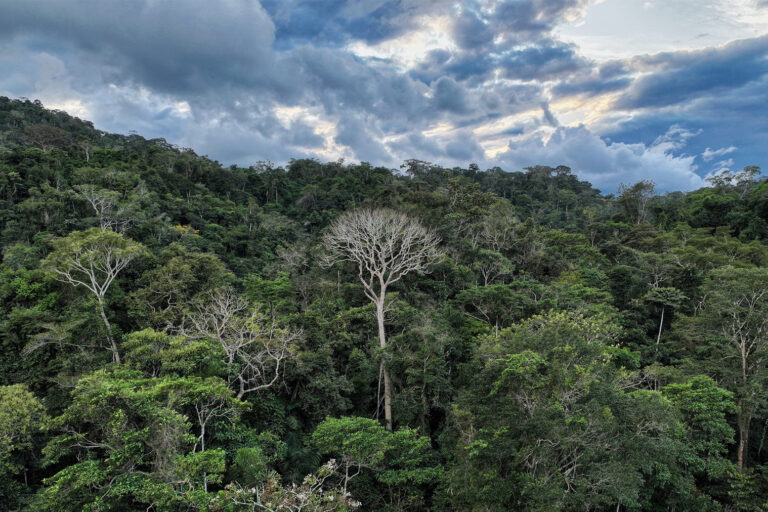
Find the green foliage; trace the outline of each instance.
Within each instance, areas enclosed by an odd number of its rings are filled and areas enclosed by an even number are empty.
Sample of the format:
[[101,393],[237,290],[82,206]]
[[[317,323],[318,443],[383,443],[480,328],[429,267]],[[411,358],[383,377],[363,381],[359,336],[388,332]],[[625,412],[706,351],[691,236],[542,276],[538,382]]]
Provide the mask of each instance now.
[[[146,378],[136,371],[120,370],[115,372],[100,371],[81,379],[72,393],[72,402],[61,415],[52,420],[51,428],[60,431],[44,448],[45,464],[58,466],[67,461],[63,468],[48,478],[34,506],[36,510],[76,510],[119,509],[132,503],[172,510],[195,503],[203,496],[207,482],[219,482],[225,468],[223,450],[203,450],[205,430],[196,435],[192,433],[194,423],[205,429],[203,421],[214,418],[211,412],[229,409],[230,419],[236,418],[243,406],[234,399],[223,381],[196,377],[172,377]],[[226,419],[221,413],[214,419]]]
[[666,495],[666,503],[690,507],[707,503],[707,499],[696,492],[693,478],[681,466],[688,456],[689,449],[683,439],[684,430],[676,418],[672,404],[655,391],[624,391],[621,373],[614,363],[612,345],[618,334],[618,327],[602,316],[586,317],[565,313],[552,312],[542,316],[536,316],[502,332],[498,338],[486,338],[481,344],[484,366],[471,393],[465,396],[453,414],[457,426],[456,453],[440,495],[447,508],[502,510],[560,510],[580,507],[647,510],[660,495]]
[[[388,431],[375,420],[357,417],[337,418],[328,418],[317,427],[312,435],[312,442],[323,454],[335,456],[344,470],[343,488],[345,492],[350,481],[364,473],[363,478],[372,477],[373,481],[367,480],[359,488],[354,483],[350,488],[366,507],[386,510],[423,509],[426,490],[438,481],[442,473],[442,467],[437,464],[436,454],[432,450],[429,438],[419,435],[417,431],[409,428]],[[381,491],[376,489],[382,485],[388,489],[389,497],[385,498]]]
[[[524,510],[762,510],[767,489],[768,374],[765,370],[768,308],[768,185],[755,166],[713,176],[707,189],[655,195],[650,181],[622,187],[618,196],[605,196],[564,167],[533,166],[518,172],[452,167],[409,159],[398,172],[369,165],[299,159],[282,168],[262,161],[248,168],[228,167],[162,140],[103,133],[86,122],[34,102],[0,98],[0,494],[4,510],[230,510]],[[396,211],[439,236],[441,257],[425,272],[409,272],[390,286],[383,306],[385,349],[375,335],[378,320],[352,263],[326,267],[322,236],[339,216],[358,209]],[[395,431],[381,427],[383,367],[389,370]]]
[[667,385],[661,391],[680,411],[689,430],[688,435],[692,448],[705,463],[707,472],[712,476],[721,476],[727,467],[727,461],[722,457],[727,454],[729,444],[733,443],[734,431],[727,421],[727,415],[736,411],[733,393],[719,387],[714,380],[705,376],[696,376],[684,383]]

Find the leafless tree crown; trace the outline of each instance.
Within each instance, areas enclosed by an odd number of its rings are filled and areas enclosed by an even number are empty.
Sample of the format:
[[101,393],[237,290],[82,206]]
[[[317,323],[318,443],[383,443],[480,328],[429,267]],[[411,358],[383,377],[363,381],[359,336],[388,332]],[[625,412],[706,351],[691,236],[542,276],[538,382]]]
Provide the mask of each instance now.
[[293,356],[296,344],[302,335],[302,331],[293,331],[279,326],[276,322],[231,289],[227,288],[211,292],[206,301],[201,303],[185,317],[183,326],[179,329],[180,333],[193,339],[206,338],[217,341],[224,352],[228,369],[228,383],[235,391],[240,399],[247,394],[269,388],[278,381],[286,361]]
[[328,264],[338,261],[350,261],[357,264],[360,278],[370,299],[374,301],[378,299],[375,288],[384,289],[390,284],[397,281],[409,272],[425,270],[441,256],[439,236],[404,214],[386,209],[369,210],[365,209],[347,213],[336,220],[324,237],[324,245],[334,253]]

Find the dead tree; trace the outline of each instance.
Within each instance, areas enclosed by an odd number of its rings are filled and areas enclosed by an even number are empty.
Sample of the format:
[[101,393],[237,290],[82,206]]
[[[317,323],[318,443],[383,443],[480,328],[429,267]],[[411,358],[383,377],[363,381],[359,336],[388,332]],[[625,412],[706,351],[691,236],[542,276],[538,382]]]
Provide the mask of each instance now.
[[286,361],[293,355],[296,343],[302,335],[301,331],[293,331],[279,326],[275,320],[269,317],[258,308],[228,288],[211,292],[206,300],[196,305],[193,311],[185,316],[184,323],[179,329],[180,333],[191,338],[206,338],[218,342],[224,353],[227,369],[228,384],[236,393],[239,400],[247,394],[269,388],[278,381]]
[[[386,295],[389,286],[412,271],[426,271],[442,254],[439,248],[440,238],[435,234],[404,214],[386,209],[360,210],[346,213],[334,222],[324,237],[324,244],[334,255],[327,261],[328,266],[338,261],[349,261],[357,264],[359,280],[363,284],[365,296],[375,304],[380,347],[386,349],[385,313]],[[386,429],[392,430],[392,416],[391,405],[392,393],[390,377],[384,357],[380,367],[384,382],[384,406]]]

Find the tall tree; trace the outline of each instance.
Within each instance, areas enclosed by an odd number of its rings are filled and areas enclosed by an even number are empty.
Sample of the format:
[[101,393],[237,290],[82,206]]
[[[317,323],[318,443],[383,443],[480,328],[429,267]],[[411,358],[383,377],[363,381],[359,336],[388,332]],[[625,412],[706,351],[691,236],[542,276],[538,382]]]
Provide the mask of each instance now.
[[658,332],[655,345],[659,345],[661,337],[664,321],[664,317],[666,309],[674,310],[678,309],[683,301],[686,299],[685,295],[674,287],[657,287],[650,290],[645,297],[646,301],[661,307],[661,311]]
[[[440,239],[437,235],[406,215],[392,210],[384,209],[370,210],[366,209],[346,213],[335,221],[323,238],[325,246],[335,255],[329,260],[331,264],[336,261],[349,261],[357,264],[359,281],[363,284],[365,296],[375,304],[380,347],[385,350],[387,345],[385,325],[386,296],[388,287],[410,272],[427,270],[442,255],[439,247]],[[385,359],[381,358],[380,369],[384,382],[384,407],[386,428],[392,430],[392,414],[391,405],[392,395],[391,382]]]
[[619,185],[619,196],[617,201],[623,208],[628,219],[634,224],[638,224],[647,220],[648,204],[655,191],[655,185],[653,181],[644,180],[630,186],[623,183]]
[[97,300],[101,317],[106,329],[107,349],[111,351],[114,363],[120,364],[119,352],[106,311],[106,295],[110,287],[119,274],[128,264],[145,251],[144,246],[108,229],[92,228],[85,231],[76,231],[63,238],[52,241],[53,250],[42,264],[56,280],[67,283],[75,287],[82,286],[91,292]]
[[768,269],[760,268],[749,269],[726,267],[712,272],[703,287],[704,296],[702,309],[691,319],[694,334],[705,336],[712,342],[713,373],[718,373],[723,384],[735,392],[738,429],[738,442],[737,463],[740,470],[747,465],[748,446],[750,425],[756,412],[768,399],[765,388],[768,383],[768,287]]

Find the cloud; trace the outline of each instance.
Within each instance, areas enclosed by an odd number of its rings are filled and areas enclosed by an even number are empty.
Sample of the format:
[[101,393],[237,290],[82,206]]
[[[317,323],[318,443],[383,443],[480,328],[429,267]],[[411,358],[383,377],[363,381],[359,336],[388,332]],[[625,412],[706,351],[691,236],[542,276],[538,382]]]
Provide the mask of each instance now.
[[439,111],[446,111],[459,114],[466,113],[468,109],[466,95],[464,89],[452,79],[447,77],[442,77],[435,83],[434,90],[434,106]]
[[391,39],[417,28],[419,17],[450,7],[450,0],[310,0],[306,1],[286,0],[262,0],[262,4],[276,24],[276,41],[278,49],[288,49],[295,46],[309,43],[319,46],[338,48],[352,41],[362,41],[373,44]]
[[688,190],[704,186],[703,180],[696,172],[693,156],[676,156],[662,145],[629,144],[618,142],[607,142],[583,126],[558,128],[546,139],[542,133],[535,133],[510,141],[508,150],[497,157],[509,171],[538,164],[554,166],[563,165],[570,166],[580,178],[587,180],[606,193],[614,192],[619,183],[633,183],[643,180],[654,180],[659,191]]
[[574,19],[582,16],[588,4],[587,0],[515,0],[498,2],[492,16],[496,25],[499,25],[508,31],[515,33],[519,37],[532,38],[542,33],[551,31],[556,24],[566,19]]
[[264,159],[282,163],[293,157],[352,158],[395,167],[404,158],[420,158],[449,166],[470,163],[514,169],[534,164],[569,165],[608,190],[618,183],[652,177],[661,188],[692,188],[701,183],[697,175],[732,159],[735,166],[759,163],[767,140],[768,36],[738,41],[719,47],[593,62],[583,56],[580,48],[559,38],[556,26],[585,16],[588,0],[262,0],[224,0],[216,4],[199,0],[138,0],[129,4],[112,0],[84,0],[80,2],[6,0],[0,20],[0,94],[31,97],[93,120],[102,129],[163,138],[226,162],[246,165]]
[[452,26],[454,39],[461,49],[474,49],[487,46],[492,42],[494,35],[490,25],[484,21],[473,10],[464,10],[455,19]]
[[737,151],[729,152],[736,168],[752,165],[765,165],[765,142],[768,138],[768,124],[764,122],[768,115],[768,104],[764,100],[768,95],[768,75],[745,85],[701,96],[695,101],[676,105],[672,108],[656,109],[649,108],[633,112],[625,117],[619,117],[617,122],[601,130],[601,135],[617,140],[650,144],[669,126],[675,124],[700,131],[699,135],[687,142],[686,150],[692,155],[699,155],[698,159],[703,169],[709,161],[703,159],[708,149],[737,147]]
[[652,144],[653,147],[661,150],[666,153],[680,150],[686,147],[689,140],[701,134],[703,130],[693,131],[678,125],[672,125],[664,134],[657,137]]
[[392,154],[399,155],[399,161],[413,158],[423,160],[436,162],[448,166],[455,165],[464,166],[472,162],[483,162],[484,156],[484,151],[478,143],[470,130],[451,130],[447,132],[427,135],[420,132],[411,133],[392,142],[388,145]]
[[660,107],[689,102],[703,95],[714,94],[719,91],[741,87],[768,74],[768,36],[732,42],[722,47],[699,50],[657,54],[636,59],[635,63],[640,70],[649,68],[650,72],[638,78],[621,98],[616,103],[616,107],[626,109]]
[[361,161],[367,161],[376,164],[389,164],[394,160],[385,147],[378,141],[382,135],[378,133],[373,134],[369,132],[368,124],[357,118],[349,116],[341,120],[337,126],[337,135],[334,139],[339,143],[348,147],[353,151],[354,157]]
[[707,162],[712,160],[715,158],[732,153],[738,149],[736,146],[728,146],[730,147],[721,148],[716,150],[712,150],[711,148],[707,147],[701,155],[703,160]]
[[587,65],[586,61],[579,57],[574,46],[556,41],[548,40],[533,46],[528,46],[503,53],[498,60],[504,75],[509,78],[526,80],[543,79],[550,79],[574,72]]
[[139,83],[168,92],[183,92],[228,81],[250,82],[271,62],[274,27],[271,19],[258,3],[245,0],[230,0],[216,4],[202,0],[181,0],[121,2],[86,0],[73,4],[66,2],[9,0],[3,3],[3,15],[0,19],[0,37],[8,38],[18,34],[37,34],[45,50],[54,53],[61,44],[77,47],[103,65],[106,81],[125,83]]

